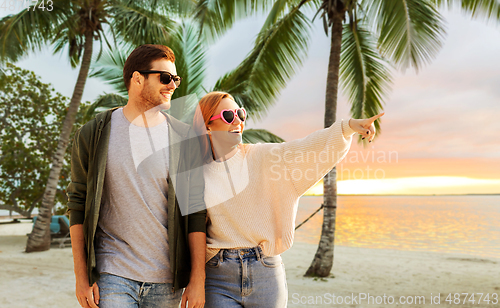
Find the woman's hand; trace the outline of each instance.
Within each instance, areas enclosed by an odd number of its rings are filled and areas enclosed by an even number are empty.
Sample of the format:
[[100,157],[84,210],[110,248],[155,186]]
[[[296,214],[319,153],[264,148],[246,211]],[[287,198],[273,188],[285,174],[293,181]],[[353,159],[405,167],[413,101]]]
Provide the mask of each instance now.
[[367,119],[351,119],[349,120],[349,124],[350,128],[359,134],[363,136],[362,140],[363,139],[368,138],[368,141],[371,142],[375,136],[376,129],[375,128],[374,124],[375,120],[379,118],[385,114],[386,113],[381,113],[379,114]]

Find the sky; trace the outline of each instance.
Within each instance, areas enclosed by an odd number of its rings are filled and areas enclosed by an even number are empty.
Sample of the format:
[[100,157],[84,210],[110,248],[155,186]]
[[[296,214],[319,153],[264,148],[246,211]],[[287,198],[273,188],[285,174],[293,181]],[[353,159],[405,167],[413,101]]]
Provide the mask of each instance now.
[[[500,86],[500,25],[472,20],[468,17],[457,13],[442,12],[446,20],[447,35],[442,48],[434,61],[419,71],[393,72],[394,83],[384,105],[385,116],[381,120],[382,131],[376,140],[366,148],[354,141],[346,158],[338,165],[339,181],[338,190],[340,194],[431,194],[500,193]],[[324,101],[330,40],[324,33],[321,23],[318,19],[315,23],[309,46],[308,57],[263,119],[259,121],[248,120],[247,128],[265,128],[287,140],[304,137],[323,127]],[[210,89],[219,77],[236,67],[250,51],[254,39],[263,22],[264,18],[248,18],[239,22],[215,44],[209,47],[205,88]],[[66,54],[52,55],[51,49],[47,48],[20,61],[16,65],[34,71],[46,83],[51,83],[58,92],[70,97],[79,71],[70,67]],[[113,88],[96,79],[89,78],[86,84],[83,101],[93,101],[100,94],[113,92]],[[337,120],[348,120],[350,106],[346,97],[341,94],[338,103]],[[311,192],[321,194],[321,185],[317,184]],[[1,16],[7,15],[0,11]]]

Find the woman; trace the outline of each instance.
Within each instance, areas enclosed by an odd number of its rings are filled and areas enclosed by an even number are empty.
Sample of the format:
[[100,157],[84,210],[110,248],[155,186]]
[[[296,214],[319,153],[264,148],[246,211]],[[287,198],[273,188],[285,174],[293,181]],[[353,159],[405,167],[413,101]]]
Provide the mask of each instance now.
[[278,144],[242,144],[241,139],[246,117],[245,111],[239,108],[230,94],[219,92],[212,92],[204,96],[199,103],[199,111],[195,117],[195,128],[200,135],[206,130],[210,138],[204,144],[207,160],[204,166],[205,186],[205,199],[208,213],[206,267],[206,307],[287,307],[287,289],[285,272],[280,255],[292,246],[293,241],[295,220],[299,197],[315,184],[347,154],[353,133],[359,133],[371,141],[376,133],[373,122],[383,114],[367,119],[335,122],[330,128],[317,131],[302,139]]

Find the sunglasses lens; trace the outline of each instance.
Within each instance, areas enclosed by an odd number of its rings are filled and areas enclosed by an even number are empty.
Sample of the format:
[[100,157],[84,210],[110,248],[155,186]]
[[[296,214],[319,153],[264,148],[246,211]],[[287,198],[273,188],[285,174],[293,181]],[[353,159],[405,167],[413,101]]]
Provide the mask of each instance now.
[[237,114],[240,120],[243,122],[246,120],[246,114],[244,110],[242,109],[237,109]]
[[222,115],[224,119],[227,123],[232,123],[234,120],[234,113],[231,111],[225,110],[227,111],[223,111]]
[[181,78],[177,76],[176,76],[172,79],[174,79],[174,84],[175,82],[176,87],[179,87],[181,82]]
[[172,79],[170,74],[166,73],[161,73],[160,76],[160,82],[163,84],[168,85],[171,81]]
[[181,82],[181,78],[178,76],[172,75],[168,73],[162,73],[160,76],[160,81],[162,84],[169,85],[173,78],[175,86],[178,87],[179,87]]

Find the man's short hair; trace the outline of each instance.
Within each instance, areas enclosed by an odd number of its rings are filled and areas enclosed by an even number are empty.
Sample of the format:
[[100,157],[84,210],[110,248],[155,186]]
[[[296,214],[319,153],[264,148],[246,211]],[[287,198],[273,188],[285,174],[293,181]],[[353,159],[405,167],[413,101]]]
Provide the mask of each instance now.
[[[173,64],[175,61],[175,57],[173,51],[169,47],[162,45],[158,45],[146,44],[140,46],[133,50],[131,54],[128,57],[124,65],[123,72],[123,76],[126,88],[129,90],[131,77],[135,71],[146,70],[151,70],[152,66],[152,62],[161,59],[165,59],[171,61]],[[145,74],[145,78],[149,77]]]

